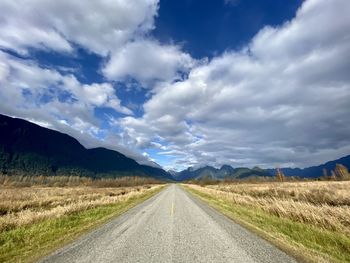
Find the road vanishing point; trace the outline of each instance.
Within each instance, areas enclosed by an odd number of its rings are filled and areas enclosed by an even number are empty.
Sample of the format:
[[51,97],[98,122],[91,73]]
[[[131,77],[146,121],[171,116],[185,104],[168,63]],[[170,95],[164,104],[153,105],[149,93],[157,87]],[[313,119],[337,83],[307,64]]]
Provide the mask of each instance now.
[[167,187],[156,195],[99,228],[83,236],[74,242],[40,261],[42,263],[85,263],[89,262],[98,263],[140,262],[144,263],[155,262],[188,262],[192,263],[199,262],[233,262],[242,263],[265,262],[288,263],[297,261],[266,241],[226,217],[187,192],[177,185],[173,184]]

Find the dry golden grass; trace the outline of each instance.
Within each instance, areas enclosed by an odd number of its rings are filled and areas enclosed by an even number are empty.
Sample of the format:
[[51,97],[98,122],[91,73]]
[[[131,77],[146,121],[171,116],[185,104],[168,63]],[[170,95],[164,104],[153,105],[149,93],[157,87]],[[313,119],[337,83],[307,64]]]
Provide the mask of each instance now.
[[132,176],[128,176],[113,178],[93,178],[89,177],[69,176],[40,176],[18,175],[5,175],[0,173],[0,185],[2,186],[21,187],[40,186],[58,187],[71,186],[69,187],[78,186],[107,187],[118,187],[135,186],[149,184],[157,184],[164,183],[154,178],[146,177]]
[[257,208],[276,216],[290,219],[294,221],[313,225],[325,229],[342,232],[350,237],[350,182],[290,182],[286,183],[273,183],[251,184],[222,184],[203,187],[196,185],[189,185],[194,189],[233,203],[250,207]]
[[4,187],[0,188],[0,232],[14,229],[18,227],[30,225],[47,219],[56,218],[97,207],[125,201],[133,197],[141,195],[148,191],[162,186],[158,185],[145,185],[143,186],[110,188],[99,188],[87,186],[69,187],[44,187],[40,186],[34,187]]
[[315,181],[311,182],[288,182],[282,183],[274,182],[254,184],[224,184],[213,186],[207,186],[218,190],[256,197],[274,197],[278,199],[301,201],[318,205],[327,204],[333,206],[350,205],[350,181]]

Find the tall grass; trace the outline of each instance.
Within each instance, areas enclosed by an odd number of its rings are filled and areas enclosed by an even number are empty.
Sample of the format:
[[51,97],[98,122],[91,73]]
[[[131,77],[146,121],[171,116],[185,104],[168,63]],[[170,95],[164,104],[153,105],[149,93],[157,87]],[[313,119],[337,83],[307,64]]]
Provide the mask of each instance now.
[[143,186],[114,188],[75,187],[41,187],[17,188],[0,188],[0,231],[7,231],[22,226],[34,224],[50,218],[57,218],[93,208],[112,204],[125,201],[133,197],[144,193],[149,190],[160,186],[150,185]]
[[284,200],[291,200],[309,203],[319,205],[327,204],[331,206],[335,206],[350,205],[350,181],[314,181],[312,182],[293,182],[277,183],[277,182],[253,184],[220,184],[212,186],[208,186],[208,188],[214,189],[225,192],[235,193],[244,196],[250,196],[256,198],[274,198]]
[[288,218],[298,222],[306,223],[318,226],[325,229],[341,231],[350,235],[350,192],[346,189],[350,189],[350,182],[320,182],[308,183],[287,183],[283,184],[275,183],[256,185],[243,184],[237,185],[217,185],[204,187],[193,185],[191,187],[202,192],[221,198],[237,204],[261,209],[269,213],[282,218]]
[[159,184],[164,182],[153,178],[145,177],[132,176],[113,178],[93,178],[89,177],[69,176],[39,176],[17,175],[13,175],[9,176],[0,174],[0,185],[3,186],[19,187],[42,186],[54,187],[77,186],[105,187],[118,187],[135,186],[149,184]]

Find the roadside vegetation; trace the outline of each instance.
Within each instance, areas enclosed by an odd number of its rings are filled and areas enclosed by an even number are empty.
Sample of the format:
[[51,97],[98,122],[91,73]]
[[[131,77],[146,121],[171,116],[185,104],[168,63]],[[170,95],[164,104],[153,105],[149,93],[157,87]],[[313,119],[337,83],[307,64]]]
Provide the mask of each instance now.
[[164,185],[154,180],[145,178],[131,178],[96,180],[89,178],[72,177],[69,179],[62,177],[9,178],[2,175],[0,182],[0,262],[32,262],[44,255],[76,238],[83,233],[97,226],[122,213],[152,196],[161,190]]
[[135,186],[155,184],[163,184],[164,182],[153,178],[147,177],[129,176],[113,178],[98,178],[75,176],[39,176],[17,175],[8,175],[0,174],[0,186],[7,187],[26,187],[37,186],[60,187],[86,186],[97,187],[120,187]]
[[307,262],[350,262],[350,181],[325,182],[315,181],[313,182],[276,182],[254,183],[221,183],[214,185],[198,185],[190,184],[184,185],[187,189],[239,223],[252,230],[302,261]]

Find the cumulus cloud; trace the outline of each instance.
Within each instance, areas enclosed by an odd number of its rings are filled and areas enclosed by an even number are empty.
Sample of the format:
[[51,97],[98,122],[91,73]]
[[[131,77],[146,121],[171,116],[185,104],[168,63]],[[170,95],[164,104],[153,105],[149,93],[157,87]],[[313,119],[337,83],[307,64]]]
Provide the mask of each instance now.
[[79,46],[102,56],[106,60],[105,67],[101,70],[107,78],[111,80],[124,81],[129,78],[135,79],[145,86],[149,87],[159,81],[171,81],[181,78],[181,72],[187,72],[194,63],[190,55],[182,52],[180,47],[175,45],[164,45],[154,40],[147,39],[147,35],[154,27],[154,18],[157,14],[158,8],[158,0],[116,1],[102,1],[80,2],[67,0],[52,2],[41,0],[28,1],[24,0],[6,1],[0,2],[0,10],[2,10],[2,17],[0,21],[0,48],[11,50],[19,53],[28,55],[31,48],[70,53],[74,52],[75,46]]
[[133,78],[140,82],[144,86],[152,87],[155,81],[164,81],[171,82],[182,78],[182,73],[187,71],[194,65],[194,61],[189,54],[182,52],[179,46],[173,45],[163,45],[154,40],[140,39],[133,42],[131,42],[111,54],[111,58],[107,63],[103,70],[104,75],[111,79],[111,80],[124,81],[129,78]]
[[15,58],[1,51],[0,56],[1,61],[0,68],[2,68],[0,76],[0,82],[2,86],[0,92],[5,101],[9,101],[13,98],[12,103],[18,102],[17,107],[28,107],[31,105],[41,106],[39,104],[47,105],[60,104],[74,107],[75,103],[87,108],[100,107],[110,107],[119,112],[126,114],[133,114],[130,110],[125,107],[121,106],[120,101],[115,94],[113,86],[109,83],[93,83],[89,85],[80,83],[73,74],[64,75],[53,69],[42,68],[36,62],[29,60],[24,60]]
[[77,44],[91,51],[105,56],[112,50],[120,47],[136,35],[144,34],[154,27],[154,18],[158,9],[158,0],[113,1],[75,1],[63,0],[61,1],[29,0],[5,0],[0,2],[0,9],[2,13],[0,21],[0,47],[13,50],[17,52],[27,53],[28,48],[50,49],[58,51],[72,52],[73,48],[72,43]]
[[295,18],[279,27],[264,27],[243,50],[226,52],[205,64],[194,67],[186,80],[168,84],[158,91],[144,106],[145,115],[141,118],[127,117],[120,122],[124,126],[125,138],[142,138],[143,142],[140,146],[150,144],[154,141],[167,143],[169,150],[165,154],[178,156],[173,166],[193,164],[220,164],[273,166],[277,165],[304,166],[316,164],[348,154],[350,150],[350,74],[350,18],[347,14],[350,10],[350,2],[346,0],[327,1],[321,0],[308,0],[303,3]]

